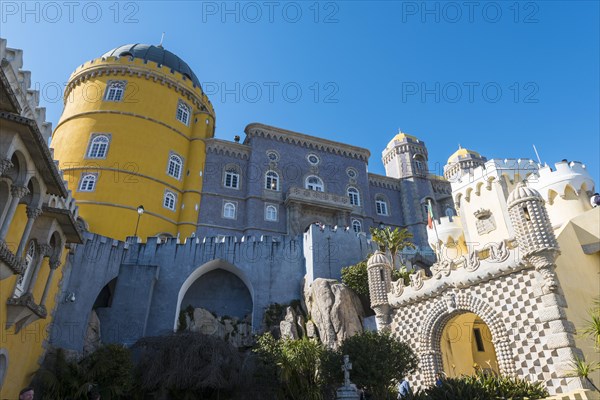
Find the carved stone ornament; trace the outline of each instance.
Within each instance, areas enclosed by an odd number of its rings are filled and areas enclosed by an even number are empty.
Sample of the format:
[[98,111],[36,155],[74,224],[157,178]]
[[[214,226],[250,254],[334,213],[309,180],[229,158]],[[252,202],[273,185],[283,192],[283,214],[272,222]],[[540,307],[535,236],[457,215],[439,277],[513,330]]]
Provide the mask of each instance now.
[[392,291],[393,289],[393,294],[398,297],[401,296],[404,290],[404,283],[403,278],[401,278],[394,282],[393,281]]
[[422,272],[421,270],[417,270],[416,272],[410,275],[410,285],[415,291],[420,289],[423,287],[424,283],[422,277]]
[[481,263],[478,254],[479,253],[475,251],[468,253],[468,256],[463,256],[464,264],[464,269],[469,272],[472,272],[478,269]]
[[478,234],[481,235],[489,233],[495,230],[496,228],[495,220],[490,210],[484,209],[483,208],[474,212],[474,215],[477,219],[476,226]]
[[537,270],[541,275],[544,281],[543,292],[546,294],[557,291],[558,287],[558,283],[556,278],[556,274],[554,272],[551,267],[544,267]]
[[435,264],[431,267],[431,271],[432,271],[435,278],[438,279],[442,278],[442,276],[446,277],[449,276],[453,265],[452,261],[447,260],[443,260]]
[[444,293],[443,298],[449,311],[451,312],[455,310],[456,308],[456,295],[453,293]]
[[491,243],[483,248],[489,250],[489,256],[487,260],[490,262],[499,263],[503,262],[507,260],[510,254],[505,242],[502,241],[498,243]]

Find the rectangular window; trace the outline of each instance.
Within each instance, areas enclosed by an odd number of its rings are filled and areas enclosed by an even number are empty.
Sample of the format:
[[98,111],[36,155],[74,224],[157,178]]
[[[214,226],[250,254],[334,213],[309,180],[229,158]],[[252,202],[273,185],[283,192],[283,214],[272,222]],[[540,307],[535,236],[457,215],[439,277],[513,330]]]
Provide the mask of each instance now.
[[478,328],[474,328],[473,330],[475,341],[476,341],[477,351],[482,352],[486,351],[485,350],[482,337],[481,330]]

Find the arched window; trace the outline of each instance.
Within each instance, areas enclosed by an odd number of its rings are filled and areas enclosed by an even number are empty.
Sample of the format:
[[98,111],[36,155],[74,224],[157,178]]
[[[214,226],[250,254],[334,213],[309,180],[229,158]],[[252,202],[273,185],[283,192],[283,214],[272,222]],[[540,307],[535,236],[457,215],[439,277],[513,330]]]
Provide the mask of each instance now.
[[230,202],[226,202],[224,205],[223,210],[223,217],[229,219],[235,219],[236,217],[236,207],[234,203]]
[[240,177],[238,169],[235,167],[229,167],[225,170],[224,179],[224,186],[228,188],[237,189],[239,189],[239,177]]
[[362,232],[362,226],[361,222],[355,219],[353,220],[352,221],[352,227],[353,231],[357,233]]
[[376,211],[378,215],[388,215],[388,206],[386,200],[381,196],[377,196],[376,199]]
[[268,221],[277,221],[277,216],[278,210],[277,212],[277,207],[273,205],[267,205],[265,209],[265,219]]
[[171,176],[177,179],[180,179],[182,170],[183,162],[182,158],[177,155],[173,154],[171,154],[169,158],[167,173]]
[[164,197],[163,200],[163,206],[168,209],[174,211],[176,207],[177,197],[173,192],[169,191],[165,191]]
[[126,81],[109,81],[106,90],[105,97],[105,101],[113,101],[118,102],[123,99],[124,92]]
[[84,175],[83,175],[80,182],[79,191],[86,192],[90,192],[95,190],[97,176],[93,174],[86,174]]
[[353,187],[349,187],[347,191],[348,196],[350,201],[350,204],[356,206],[360,206],[360,198],[359,191],[355,188]]
[[183,102],[179,101],[177,109],[176,118],[178,120],[186,125],[189,125],[190,116],[191,114],[191,110],[189,106]]
[[31,278],[33,267],[33,262],[35,258],[35,242],[31,241],[28,248],[27,252],[25,256],[25,267],[23,272],[18,278],[15,288],[13,297],[17,298],[21,296],[25,290],[26,286]]
[[324,191],[324,187],[323,182],[319,177],[315,176],[310,176],[306,178],[305,185],[306,189],[322,192]]
[[279,177],[277,173],[273,171],[267,171],[265,175],[265,189],[277,191],[279,191]]
[[426,168],[425,159],[419,154],[418,154],[413,157],[414,159],[415,174],[420,174],[422,175],[427,173]]
[[106,156],[110,140],[108,136],[104,135],[95,135],[91,140],[89,147],[88,158],[105,158]]

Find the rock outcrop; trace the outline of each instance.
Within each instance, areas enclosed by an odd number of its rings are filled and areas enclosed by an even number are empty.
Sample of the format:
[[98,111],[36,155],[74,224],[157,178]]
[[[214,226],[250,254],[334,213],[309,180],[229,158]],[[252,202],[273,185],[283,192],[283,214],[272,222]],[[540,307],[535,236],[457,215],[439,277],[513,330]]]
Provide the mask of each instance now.
[[[311,320],[316,328],[317,333],[322,343],[331,348],[337,348],[343,340],[355,334],[363,332],[362,320],[364,316],[363,308],[359,297],[348,287],[334,280],[319,278],[304,287],[304,300]],[[310,338],[313,333],[313,327],[307,324],[307,334]]]
[[188,330],[195,332],[199,332],[208,335],[214,335],[227,341],[235,347],[245,347],[252,346],[254,342],[252,334],[252,327],[248,317],[242,320],[236,318],[220,317],[216,317],[208,310],[201,308],[194,309],[192,319],[186,316]]
[[95,310],[92,310],[89,317],[88,323],[84,340],[83,350],[83,354],[86,355],[92,353],[96,350],[102,345],[101,338],[101,334],[100,321],[97,314]]

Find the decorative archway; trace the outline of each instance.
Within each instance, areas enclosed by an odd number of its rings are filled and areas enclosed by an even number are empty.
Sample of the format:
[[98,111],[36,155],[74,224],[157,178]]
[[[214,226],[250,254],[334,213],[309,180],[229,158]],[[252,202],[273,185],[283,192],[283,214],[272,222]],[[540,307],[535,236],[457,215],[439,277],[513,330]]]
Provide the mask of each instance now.
[[470,312],[477,315],[489,328],[492,336],[492,340],[496,353],[500,374],[508,376],[516,376],[516,369],[510,344],[507,329],[500,317],[486,301],[466,293],[447,291],[434,303],[419,329],[419,355],[426,385],[434,385],[436,373],[443,373],[443,362],[441,352],[441,343],[443,329],[452,318],[461,313]]
[[212,271],[221,270],[231,273],[241,280],[248,290],[249,291],[252,303],[252,321],[254,321],[254,317],[255,311],[254,307],[255,301],[255,296],[253,287],[250,281],[247,277],[245,273],[234,265],[222,259],[215,259],[199,267],[191,273],[181,286],[178,295],[173,328],[175,331],[177,328],[178,320],[183,299],[190,288],[198,279]]

